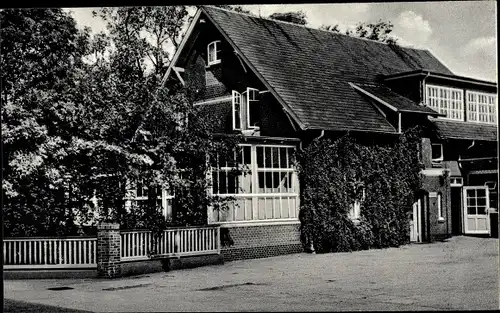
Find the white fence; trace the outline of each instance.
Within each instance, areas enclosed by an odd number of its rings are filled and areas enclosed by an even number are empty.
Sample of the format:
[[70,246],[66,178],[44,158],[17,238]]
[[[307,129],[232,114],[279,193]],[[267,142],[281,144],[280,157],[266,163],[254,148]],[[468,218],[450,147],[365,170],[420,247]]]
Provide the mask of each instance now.
[[[41,269],[72,268],[97,268],[97,239],[93,237],[51,238],[26,238],[4,238],[3,243],[3,258],[4,269]],[[220,228],[216,226],[209,226],[205,227],[173,228],[165,230],[160,238],[153,242],[152,231],[121,231],[121,261],[133,261],[146,260],[152,257],[173,257],[216,254],[220,254]]]
[[77,238],[4,238],[3,243],[3,258],[4,269],[41,269],[64,268],[95,268],[97,265],[97,247],[96,238],[79,237]]
[[220,254],[220,228],[218,227],[201,227],[179,228],[168,229],[163,232],[162,236],[153,242],[152,233],[149,231],[125,231],[121,232],[121,261],[127,261],[142,260],[149,259],[151,254],[158,257],[173,257],[201,255],[216,254]]

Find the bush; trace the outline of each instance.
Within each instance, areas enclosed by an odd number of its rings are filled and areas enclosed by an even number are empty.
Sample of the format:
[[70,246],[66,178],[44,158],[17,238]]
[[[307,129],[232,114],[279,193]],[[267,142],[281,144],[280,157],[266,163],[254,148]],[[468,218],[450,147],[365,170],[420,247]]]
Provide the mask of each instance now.
[[[301,221],[301,239],[305,248],[309,247],[311,239],[317,252],[338,252],[373,248],[394,247],[406,243],[408,239],[409,223],[407,212],[411,210],[416,193],[421,187],[420,171],[423,167],[419,158],[420,130],[417,128],[409,130],[400,136],[395,142],[377,145],[361,143],[348,134],[336,140],[324,139],[313,142],[298,155],[302,197],[299,217]],[[356,199],[361,202],[361,215],[358,221],[351,220],[348,213]],[[363,198],[363,188],[366,193]]]

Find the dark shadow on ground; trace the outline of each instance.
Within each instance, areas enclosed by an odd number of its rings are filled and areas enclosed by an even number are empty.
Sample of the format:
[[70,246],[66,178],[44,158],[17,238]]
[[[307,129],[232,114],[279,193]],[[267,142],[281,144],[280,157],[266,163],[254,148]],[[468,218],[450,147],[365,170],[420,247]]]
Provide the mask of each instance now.
[[22,301],[13,300],[9,299],[4,299],[4,303],[3,310],[4,313],[11,313],[9,312],[16,313],[26,312],[41,313],[93,313],[90,311],[76,310],[58,307],[49,305],[35,304]]

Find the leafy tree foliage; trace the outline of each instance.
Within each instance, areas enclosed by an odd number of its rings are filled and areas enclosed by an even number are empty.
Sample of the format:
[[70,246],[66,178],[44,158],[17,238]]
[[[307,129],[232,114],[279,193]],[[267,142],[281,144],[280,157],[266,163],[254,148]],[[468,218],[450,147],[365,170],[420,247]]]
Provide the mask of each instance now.
[[243,9],[241,6],[237,5],[227,5],[223,4],[225,5],[215,5],[216,7],[223,8],[223,9],[230,10],[240,13],[252,14],[253,15],[250,11]]
[[307,23],[307,18],[306,14],[302,11],[295,11],[297,12],[276,13],[270,14],[269,18],[277,20],[284,21],[296,24],[302,25],[306,25]]
[[[392,32],[394,25],[389,21],[384,21],[380,20],[375,23],[358,22],[354,31],[348,29],[345,33],[346,35],[374,40],[388,43],[389,44],[397,44],[397,39],[388,35]],[[320,29],[338,33],[342,33],[339,27],[339,23],[335,25],[322,25]]]
[[[163,88],[162,79],[169,62],[168,45],[176,47],[179,43],[188,15],[184,6],[171,7],[136,7],[104,8],[94,13],[106,20],[108,32],[90,36],[88,30],[78,31],[71,16],[59,9],[13,10],[2,10],[1,46],[4,69],[2,73],[2,109],[3,183],[5,234],[10,236],[41,235],[68,235],[77,233],[75,224],[93,220],[117,221],[127,228],[144,227],[159,231],[167,225],[156,200],[158,187],[167,188],[175,197],[175,223],[185,225],[206,223],[206,206],[218,201],[206,195],[208,160],[216,151],[233,151],[235,140],[214,141],[208,130],[208,123],[188,101],[180,85],[170,90]],[[125,210],[126,183],[140,181],[148,187],[149,203]]]
[[[422,167],[419,156],[420,129],[410,129],[393,144],[379,145],[371,145],[359,142],[351,136],[347,135],[336,140],[324,139],[315,141],[302,152],[299,157],[302,196],[300,213],[302,240],[307,249],[311,239],[317,252],[333,252],[395,246],[407,243],[409,228],[408,213],[412,207],[413,200],[421,187],[420,171]],[[348,215],[352,205],[357,199],[361,204],[361,215],[359,223],[355,223]],[[366,192],[363,200],[363,187]]]
[[61,233],[63,224],[71,233],[74,216],[70,209],[70,202],[81,201],[81,196],[71,199],[68,193],[71,182],[78,178],[72,166],[73,160],[78,159],[77,147],[80,143],[73,140],[72,135],[79,127],[77,119],[79,106],[72,93],[75,88],[75,79],[82,64],[81,57],[86,51],[87,33],[77,31],[74,20],[60,9],[35,9],[31,10],[7,9],[0,12],[1,27],[0,32],[2,64],[2,166],[3,183],[2,188],[4,222],[5,234],[30,235],[34,234],[45,235]]

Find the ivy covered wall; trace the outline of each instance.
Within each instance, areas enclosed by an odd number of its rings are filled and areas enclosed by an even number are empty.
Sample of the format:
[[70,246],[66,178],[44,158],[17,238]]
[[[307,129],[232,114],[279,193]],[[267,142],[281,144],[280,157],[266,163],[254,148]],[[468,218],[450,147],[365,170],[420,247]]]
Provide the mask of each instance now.
[[[301,205],[299,217],[301,221],[301,240],[305,248],[309,250],[311,239],[316,252],[336,252],[396,246],[409,242],[409,215],[416,195],[422,185],[420,172],[423,167],[420,154],[420,129],[414,128],[406,131],[392,143],[376,144],[358,140],[349,134],[335,140],[325,138],[314,141],[298,155],[299,171],[301,182]],[[360,201],[360,218],[355,220],[350,219],[349,212],[355,200]]]

